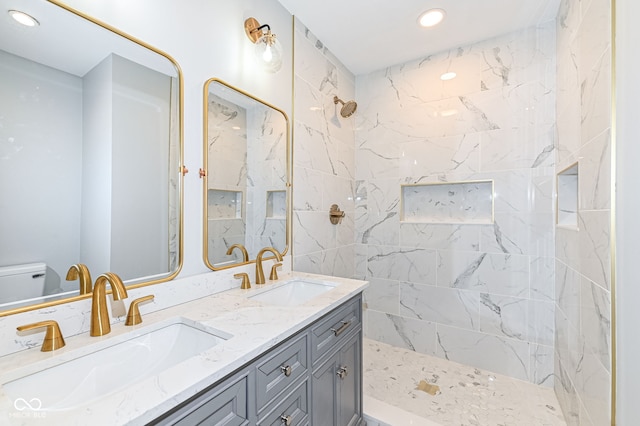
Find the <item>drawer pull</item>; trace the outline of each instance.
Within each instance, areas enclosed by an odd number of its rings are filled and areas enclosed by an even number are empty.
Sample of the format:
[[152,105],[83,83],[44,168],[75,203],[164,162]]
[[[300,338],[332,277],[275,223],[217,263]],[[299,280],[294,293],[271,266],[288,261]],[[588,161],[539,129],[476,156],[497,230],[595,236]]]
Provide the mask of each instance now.
[[348,375],[348,371],[347,366],[343,366],[339,368],[336,374],[341,378],[339,379],[343,379]]
[[351,321],[341,321],[342,325],[337,329],[332,328],[331,331],[335,334],[333,335],[338,336],[341,334],[351,325]]
[[291,375],[292,371],[292,370],[291,366],[287,365],[285,366],[281,366],[281,369],[285,376],[288,377]]
[[289,415],[285,415],[283,414],[280,418],[282,424],[283,424],[286,426],[290,426],[292,422],[292,417]]

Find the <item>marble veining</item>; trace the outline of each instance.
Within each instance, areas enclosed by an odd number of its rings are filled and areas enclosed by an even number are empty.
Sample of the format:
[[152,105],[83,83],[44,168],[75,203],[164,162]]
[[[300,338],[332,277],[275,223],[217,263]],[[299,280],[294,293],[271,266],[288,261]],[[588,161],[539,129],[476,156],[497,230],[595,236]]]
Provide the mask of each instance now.
[[[552,389],[541,387],[502,375],[450,361],[365,339],[363,352],[364,372],[365,414],[374,413],[374,419],[382,424],[398,425],[408,424],[489,426],[494,425],[537,425],[562,426],[566,424],[557,400]],[[398,423],[396,419],[388,415],[399,415],[394,409],[400,409],[417,416],[416,423]],[[439,392],[434,396],[415,388],[421,380],[439,387]],[[377,399],[393,407],[368,411],[367,398],[374,398],[372,406]]]
[[557,36],[557,157],[556,172],[560,171],[574,163],[578,162],[579,178],[574,185],[575,196],[572,200],[574,229],[556,228],[556,268],[555,291],[556,295],[555,324],[555,389],[569,425],[610,425],[611,387],[611,246],[611,124],[611,5],[607,2],[575,0],[562,0],[556,26]]
[[[365,318],[367,336],[400,347],[485,368],[545,386],[553,386],[553,329],[555,290],[553,280],[555,264],[554,226],[556,145],[556,85],[548,70],[555,69],[556,24],[552,22],[376,71],[356,78],[356,91],[359,108],[356,117],[356,274],[375,283],[364,293],[369,305]],[[493,181],[492,194],[482,191],[449,193],[447,184],[468,181]],[[401,203],[396,203],[403,186],[438,184],[443,196],[405,193]],[[454,80],[443,82],[438,77],[451,69],[459,74]],[[490,196],[495,204],[483,207]]]
[[[354,117],[346,119],[339,116],[339,106],[334,104],[333,97],[337,96],[346,100],[355,99],[355,78],[302,22],[295,18],[294,22],[295,74],[294,131],[295,141],[293,185],[294,197],[294,208],[293,233],[296,270],[348,277],[354,277],[355,259],[354,239],[356,223],[364,218],[356,208],[356,154]],[[340,224],[332,225],[328,219],[327,212],[332,204],[337,204],[347,214]],[[380,233],[372,223],[374,236]]]

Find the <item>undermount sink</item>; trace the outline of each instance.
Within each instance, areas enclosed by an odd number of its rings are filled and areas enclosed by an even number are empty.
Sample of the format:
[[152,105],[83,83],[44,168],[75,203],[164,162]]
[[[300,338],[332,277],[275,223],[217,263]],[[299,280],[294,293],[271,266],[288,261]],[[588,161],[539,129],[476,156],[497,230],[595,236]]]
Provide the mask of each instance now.
[[248,298],[252,300],[264,303],[281,306],[295,306],[306,302],[317,296],[335,288],[336,284],[332,283],[307,280],[295,279],[271,289],[265,290]]
[[2,385],[6,394],[15,400],[20,399],[35,402],[39,410],[67,410],[80,406],[117,391],[161,372],[219,344],[233,336],[219,330],[204,326],[194,321],[178,317],[105,340],[94,345],[96,350],[51,367],[45,368]]

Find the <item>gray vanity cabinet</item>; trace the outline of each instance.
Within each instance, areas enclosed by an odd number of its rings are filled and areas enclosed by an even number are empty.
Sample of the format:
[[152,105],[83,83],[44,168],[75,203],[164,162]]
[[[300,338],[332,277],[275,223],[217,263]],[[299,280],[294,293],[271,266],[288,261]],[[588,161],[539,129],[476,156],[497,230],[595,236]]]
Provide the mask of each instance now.
[[225,426],[255,425],[260,426],[355,426],[362,423],[362,326],[361,296],[358,295],[238,370],[222,381],[215,383],[150,423],[150,425],[190,425]]

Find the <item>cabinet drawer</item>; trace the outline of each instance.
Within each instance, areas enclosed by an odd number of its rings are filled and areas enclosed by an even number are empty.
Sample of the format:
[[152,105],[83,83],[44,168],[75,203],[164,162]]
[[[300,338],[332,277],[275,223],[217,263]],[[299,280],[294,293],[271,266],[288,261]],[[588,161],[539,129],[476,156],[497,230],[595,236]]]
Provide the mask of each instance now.
[[259,362],[256,367],[257,393],[257,399],[258,411],[262,410],[266,404],[291,385],[300,377],[306,374],[308,369],[307,346],[308,337],[306,333],[287,343],[282,347],[269,354],[264,361]]
[[309,382],[308,379],[301,383],[288,395],[283,399],[272,409],[267,409],[268,413],[256,424],[259,426],[281,426],[286,424],[285,419],[288,418],[291,426],[300,426],[308,424],[309,416],[309,402],[308,398],[309,390]]
[[250,424],[249,401],[250,375],[244,375],[239,378],[235,378],[212,389],[204,392],[181,405],[163,418],[152,423],[156,425],[183,425],[187,426],[198,425],[241,426]]
[[361,297],[358,296],[328,315],[311,328],[311,349],[312,363],[314,363],[323,355],[329,351],[337,344],[347,337],[349,332],[361,326],[362,319],[361,302]]

